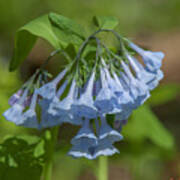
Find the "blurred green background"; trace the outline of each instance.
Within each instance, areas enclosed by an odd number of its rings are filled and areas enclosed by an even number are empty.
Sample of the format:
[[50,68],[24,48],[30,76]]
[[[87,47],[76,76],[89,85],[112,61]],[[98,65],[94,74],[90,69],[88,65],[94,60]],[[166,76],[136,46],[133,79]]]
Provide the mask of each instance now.
[[[116,144],[121,153],[109,158],[109,180],[135,180],[133,179],[141,180],[177,180],[180,176],[180,98],[180,51],[179,47],[180,43],[180,0],[130,0],[72,0],[30,0],[26,1],[22,0],[0,0],[0,92],[0,112],[2,113],[8,106],[8,99],[12,93],[16,91],[21,85],[24,80],[40,65],[52,50],[50,46],[40,39],[33,50],[18,72],[8,73],[8,62],[12,56],[14,37],[16,30],[31,20],[43,14],[53,11],[73,19],[84,26],[88,32],[93,31],[92,18],[95,15],[116,16],[120,23],[116,30],[144,47],[154,50],[160,50],[165,52],[166,56],[163,63],[163,69],[165,77],[161,84],[156,90],[152,92],[152,98],[142,107],[135,112],[129,120],[129,122],[123,131],[124,137],[123,142]],[[69,141],[76,132],[78,128],[70,127],[66,125],[60,128],[59,139],[59,144],[55,156],[55,165],[53,173],[53,180],[91,180],[96,179],[97,161],[79,160],[75,160],[64,155],[70,146]],[[18,127],[8,122],[7,123],[1,115],[0,120],[0,142],[2,142],[4,137],[8,135],[17,135],[26,133],[31,134],[37,134],[37,132]],[[54,63],[50,63],[49,68],[50,72],[57,71],[60,65],[58,58]],[[152,112],[148,109],[152,108]]]

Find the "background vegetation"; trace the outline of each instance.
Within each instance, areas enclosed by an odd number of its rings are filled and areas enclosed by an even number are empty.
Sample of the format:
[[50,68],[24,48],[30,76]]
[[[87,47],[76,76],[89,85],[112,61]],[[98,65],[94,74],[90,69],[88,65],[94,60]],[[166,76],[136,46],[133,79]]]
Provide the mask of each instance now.
[[[163,67],[165,73],[165,77],[160,86],[156,90],[152,92],[152,98],[143,106],[134,112],[127,125],[123,128],[124,141],[116,145],[122,153],[109,158],[109,177],[113,180],[119,179],[128,180],[155,180],[175,178],[174,179],[180,178],[180,154],[179,150],[180,146],[180,113],[179,109],[180,105],[180,53],[179,49],[180,39],[180,23],[179,19],[180,15],[180,0],[148,0],[144,1],[140,0],[129,0],[125,1],[121,0],[90,0],[68,0],[64,1],[60,0],[31,0],[27,1],[19,0],[0,0],[0,7],[0,88],[0,114],[8,107],[8,99],[12,93],[16,91],[24,80],[41,64],[51,51],[51,47],[42,40],[39,41],[19,71],[9,74],[7,65],[12,55],[13,44],[15,31],[29,21],[43,14],[53,11],[73,19],[86,27],[87,33],[93,30],[91,23],[93,15],[107,15],[115,16],[119,19],[120,25],[115,29],[119,32],[129,37],[142,46],[155,50],[161,50],[165,52],[166,56]],[[30,178],[34,180],[39,179],[44,157],[44,143],[46,140],[46,133],[43,141],[38,138],[38,132],[18,127],[6,121],[0,115],[0,179],[6,180],[15,179],[22,180]],[[82,159],[76,160],[64,155],[70,146],[69,141],[72,136],[76,133],[77,128],[65,125],[60,128],[59,137],[59,142],[55,156],[55,164],[53,176],[53,180],[77,180],[91,180],[96,178],[97,170],[97,161],[90,161]],[[57,72],[63,61],[59,56],[48,68],[50,72]],[[24,159],[15,159],[18,151]],[[13,139],[11,135],[18,135]],[[21,148],[18,150],[19,144],[21,144]],[[71,131],[67,130],[71,127]]]

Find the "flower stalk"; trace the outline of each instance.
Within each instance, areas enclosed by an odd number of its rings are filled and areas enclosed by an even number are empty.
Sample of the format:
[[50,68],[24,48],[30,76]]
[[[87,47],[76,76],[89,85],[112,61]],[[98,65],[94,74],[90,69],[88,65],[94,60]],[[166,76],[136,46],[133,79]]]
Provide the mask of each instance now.
[[46,161],[44,166],[43,175],[43,180],[51,180],[52,178],[53,161],[54,152],[56,143],[57,141],[59,126],[58,126],[51,128],[52,129],[46,131],[47,139],[47,143],[46,147],[47,147],[46,157]]
[[108,180],[108,157],[106,156],[100,156],[98,160],[98,170],[97,179],[100,180]]

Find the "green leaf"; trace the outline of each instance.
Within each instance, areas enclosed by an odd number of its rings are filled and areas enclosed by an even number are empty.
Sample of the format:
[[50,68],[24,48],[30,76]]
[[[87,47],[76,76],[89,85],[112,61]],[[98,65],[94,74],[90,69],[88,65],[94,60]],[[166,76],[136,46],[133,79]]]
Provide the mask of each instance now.
[[113,29],[119,24],[119,20],[115,17],[111,16],[94,16],[93,19],[94,24],[100,28],[103,29]]
[[132,120],[131,118],[128,123],[124,128],[123,131],[124,131],[125,137],[129,138],[130,140],[137,141],[143,141],[147,139],[149,139],[155,144],[163,148],[168,149],[173,149],[174,145],[174,140],[172,136],[168,131],[161,123],[156,116],[146,104],[135,111],[132,116]]
[[176,84],[169,84],[165,85],[162,85],[156,88],[156,90],[152,92],[151,97],[147,102],[148,103],[153,106],[156,106],[164,104],[169,102],[170,101],[174,100],[179,94],[180,96],[180,85]]
[[39,37],[46,40],[47,41],[56,49],[60,47],[60,45],[59,41],[56,36],[52,30],[51,23],[49,22],[48,15],[44,15],[32,21],[21,28],[16,32],[15,38],[14,53],[12,59],[10,63],[10,68],[9,66],[10,71],[12,71],[16,69],[25,59],[28,55],[29,53],[32,49],[38,37]]
[[63,46],[66,47],[70,44],[74,44],[79,46],[83,41],[85,39],[84,30],[81,26],[72,20],[68,18],[58,14],[54,13],[50,13],[49,16],[50,21],[52,25],[53,29],[54,32]]
[[[43,140],[36,136],[30,136],[24,135],[26,136],[18,136],[10,137],[6,138],[2,144],[0,144],[0,179],[6,180],[10,180],[15,179],[22,180],[26,179],[27,180],[39,180],[42,172],[43,163],[44,163],[43,157],[44,153],[42,153],[42,150],[45,146],[41,144]],[[39,149],[41,153],[35,153],[36,149],[37,148]]]

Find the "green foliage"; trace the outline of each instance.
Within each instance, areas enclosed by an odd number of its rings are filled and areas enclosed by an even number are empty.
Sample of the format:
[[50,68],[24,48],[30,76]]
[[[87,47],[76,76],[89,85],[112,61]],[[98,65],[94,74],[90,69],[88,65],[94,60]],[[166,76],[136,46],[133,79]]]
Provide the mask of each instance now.
[[16,69],[24,60],[28,55],[32,49],[36,42],[37,38],[41,38],[45,40],[51,44],[55,49],[64,48],[62,49],[67,48],[70,44],[79,46],[83,41],[85,39],[84,32],[83,28],[70,19],[60,15],[54,13],[50,13],[50,14],[42,16],[34,20],[22,27],[18,30],[15,37],[14,54],[10,63],[10,68],[9,66],[10,71],[12,71]]
[[27,56],[33,47],[38,37],[42,38],[49,42],[54,48],[60,48],[59,41],[54,33],[53,33],[50,22],[49,23],[48,15],[44,15],[44,16],[38,18],[34,20],[22,27],[18,30],[15,37],[14,54],[11,61],[9,69],[12,71],[16,69],[24,60]]
[[124,137],[128,139],[131,141],[137,142],[141,141],[141,142],[148,139],[156,145],[166,149],[173,149],[174,147],[174,140],[172,136],[163,126],[155,115],[147,105],[144,105],[136,110],[133,114],[127,125],[125,126],[123,130],[123,134],[126,136]]
[[70,44],[80,45],[83,41],[85,38],[85,34],[84,30],[80,25],[76,23],[72,20],[68,18],[61,15],[56,14],[54,13],[50,13],[49,16],[50,22],[51,20],[52,27],[56,35],[60,41],[63,46],[66,47]]
[[119,20],[115,17],[109,16],[94,16],[93,21],[96,26],[102,29],[113,29],[119,24]]
[[165,104],[170,101],[174,100],[180,93],[180,85],[176,84],[168,84],[166,85],[162,85],[156,88],[156,90],[152,92],[152,96],[148,101],[149,104],[153,106],[157,106],[160,105]]
[[42,172],[42,168],[44,160],[43,156],[44,154],[44,145],[43,140],[39,138],[36,136],[29,136],[25,135],[27,136],[19,136],[9,137],[5,139],[3,143],[0,144],[0,179],[7,180],[17,179],[20,180],[39,180]]

